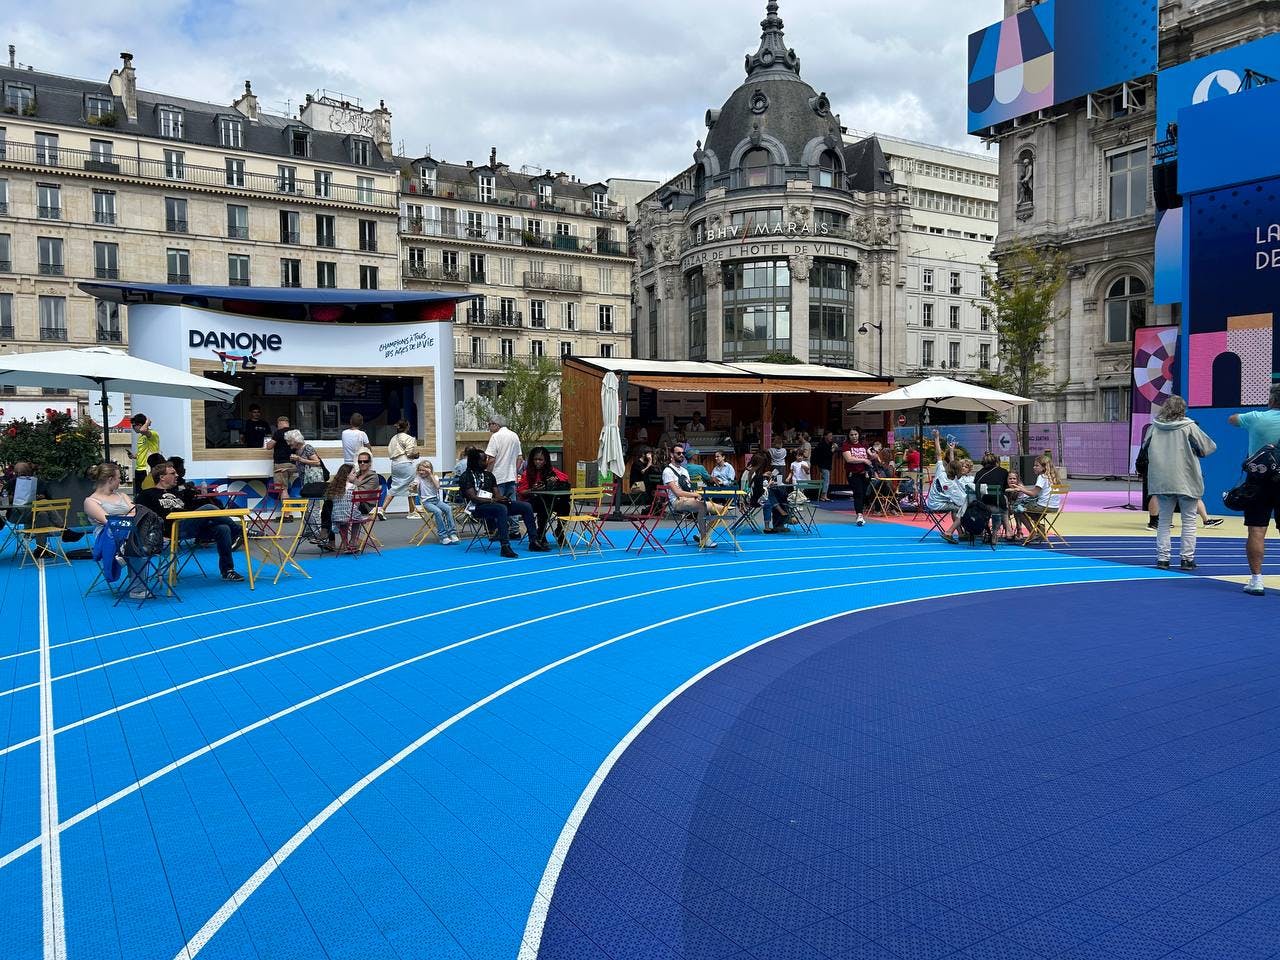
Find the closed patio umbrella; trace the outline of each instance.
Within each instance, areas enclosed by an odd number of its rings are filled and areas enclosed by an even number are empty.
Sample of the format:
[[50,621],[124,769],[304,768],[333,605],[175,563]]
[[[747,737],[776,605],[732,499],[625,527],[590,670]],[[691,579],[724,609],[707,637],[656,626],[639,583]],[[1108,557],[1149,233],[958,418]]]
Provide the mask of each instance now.
[[598,466],[602,472],[607,471],[617,478],[625,471],[619,426],[619,388],[617,376],[611,371],[606,373],[602,381],[601,397],[603,420],[598,449]]
[[[109,406],[108,392],[137,393],[157,397],[224,402],[234,399],[241,389],[132,356],[122,351],[104,347],[0,355],[0,382],[10,385],[73,389],[96,392],[103,411],[101,421],[107,423]],[[110,461],[109,428],[104,428],[104,451],[106,460]]]

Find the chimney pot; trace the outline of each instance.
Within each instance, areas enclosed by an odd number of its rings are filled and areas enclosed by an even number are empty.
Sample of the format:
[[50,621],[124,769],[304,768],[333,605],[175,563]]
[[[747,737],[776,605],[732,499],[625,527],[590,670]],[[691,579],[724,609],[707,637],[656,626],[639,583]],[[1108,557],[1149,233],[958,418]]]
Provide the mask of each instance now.
[[133,57],[132,53],[128,52],[121,52],[120,55],[121,59],[126,67],[130,66],[132,61]]

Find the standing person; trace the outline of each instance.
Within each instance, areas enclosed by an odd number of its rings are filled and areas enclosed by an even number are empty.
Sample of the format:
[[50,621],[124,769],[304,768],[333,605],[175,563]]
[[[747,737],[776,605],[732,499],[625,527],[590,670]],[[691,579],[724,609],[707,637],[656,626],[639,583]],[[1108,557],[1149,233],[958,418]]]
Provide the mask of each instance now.
[[369,438],[363,429],[364,419],[360,413],[353,413],[350,418],[348,428],[342,432],[341,439],[344,463],[354,464],[357,454],[360,450],[371,446]]
[[257,404],[252,404],[249,408],[249,416],[244,425],[242,432],[243,440],[245,447],[253,449],[264,449],[271,433],[269,425],[262,417],[261,407]]
[[488,421],[491,438],[484,452],[486,457],[492,457],[490,468],[498,485],[498,492],[508,500],[514,500],[516,495],[517,462],[521,453],[521,441],[517,434],[508,428],[506,419],[499,414],[493,414]]
[[[536,520],[536,542],[542,547],[550,548],[545,537],[552,516],[567,512],[569,483],[567,475],[552,466],[549,451],[544,446],[532,448],[525,467],[518,478],[517,489],[520,499],[531,504]],[[565,491],[565,497],[549,497],[543,494],[549,491]],[[558,542],[563,544],[564,536],[558,528],[554,533]]]
[[863,515],[867,489],[868,474],[871,464],[869,449],[862,443],[858,430],[851,430],[841,452],[848,472],[850,484],[853,493],[854,507],[856,514],[856,525],[860,527],[866,522]]
[[685,451],[683,445],[677,445],[671,449],[671,462],[663,469],[662,480],[668,492],[670,508],[673,512],[694,513],[699,534],[698,545],[704,548],[714,548],[719,545],[709,538],[708,506],[701,494],[693,490],[685,460]]
[[819,473],[820,484],[819,495],[819,500],[828,503],[831,499],[829,495],[831,475],[834,459],[837,448],[834,442],[832,431],[826,430],[817,444],[813,446],[811,461],[812,468]]
[[144,482],[149,476],[147,464],[150,456],[160,453],[160,438],[158,433],[152,429],[150,420],[145,414],[135,413],[131,419],[131,426],[134,433],[134,468],[133,485],[135,498],[144,488]]
[[276,429],[263,446],[272,452],[273,468],[272,476],[275,486],[279,489],[281,500],[288,495],[297,470],[291,457],[292,450],[284,436],[290,431],[290,422],[288,416],[278,416],[276,422]]
[[[1267,531],[1273,516],[1280,528],[1280,486],[1273,482],[1269,496],[1261,498],[1244,513],[1244,523],[1247,529],[1246,553],[1251,575],[1244,592],[1259,597],[1265,593],[1262,576]],[[1252,456],[1267,445],[1280,445],[1280,385],[1272,385],[1267,409],[1232,415],[1227,419],[1231,425],[1245,429],[1248,436],[1248,455]]]
[[1170,562],[1172,516],[1175,504],[1181,508],[1181,570],[1194,570],[1198,503],[1204,492],[1204,482],[1199,460],[1215,452],[1216,446],[1194,421],[1186,417],[1186,403],[1182,397],[1173,394],[1158,411],[1148,442],[1148,491],[1157,498],[1160,508],[1157,535],[1157,568],[1168,569]]
[[[205,519],[189,519],[181,521],[178,532],[181,537],[204,541],[211,540],[216,544],[222,578],[226,581],[239,582],[245,579],[234,568],[233,544],[240,536],[240,526],[227,517],[212,517]],[[160,516],[168,532],[170,513],[200,510],[190,490],[181,492],[177,490],[178,472],[169,462],[162,462],[152,473],[154,485],[137,496],[136,502]]]
[[388,506],[394,498],[401,495],[407,496],[416,484],[416,462],[420,457],[416,439],[409,432],[409,422],[401,418],[396,425],[396,433],[389,442],[387,449],[391,464],[391,474],[390,487],[387,497]]
[[440,485],[434,473],[433,466],[429,459],[423,458],[417,462],[416,472],[417,490],[420,513],[428,513],[434,517],[439,538],[441,545],[451,545],[459,542],[450,506],[444,501]]
[[468,453],[467,468],[462,475],[459,485],[459,495],[468,505],[468,511],[484,522],[501,543],[501,557],[514,559],[518,556],[510,545],[510,523],[513,515],[523,520],[528,538],[530,552],[546,552],[548,547],[537,544],[535,516],[529,504],[506,497],[499,490],[494,474],[486,468],[487,454],[473,449]]

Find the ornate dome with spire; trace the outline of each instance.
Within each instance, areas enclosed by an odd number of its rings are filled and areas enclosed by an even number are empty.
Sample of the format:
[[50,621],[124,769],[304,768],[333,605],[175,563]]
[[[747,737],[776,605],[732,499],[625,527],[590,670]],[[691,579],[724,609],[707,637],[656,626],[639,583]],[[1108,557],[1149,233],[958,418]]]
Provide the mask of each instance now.
[[776,0],[769,1],[765,18],[761,22],[762,33],[758,50],[745,58],[746,78],[719,110],[709,110],[706,119],[709,132],[705,144],[694,157],[700,161],[706,178],[742,168],[745,160],[753,167],[816,167],[827,163],[837,175],[843,172],[843,144],[839,117],[831,112],[829,99],[800,78],[800,57],[785,44],[783,25]]

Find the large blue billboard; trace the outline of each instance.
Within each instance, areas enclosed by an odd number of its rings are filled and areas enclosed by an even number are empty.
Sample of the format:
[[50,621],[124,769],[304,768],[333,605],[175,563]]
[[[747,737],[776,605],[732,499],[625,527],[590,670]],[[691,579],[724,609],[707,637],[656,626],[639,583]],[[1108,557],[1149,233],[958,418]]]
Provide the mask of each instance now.
[[1158,0],[1046,0],[969,36],[968,93],[969,132],[977,134],[992,126],[1142,76],[1155,73],[1158,63]]
[[1169,123],[1176,123],[1180,109],[1239,92],[1244,83],[1246,69],[1274,77],[1280,77],[1280,34],[1272,35],[1201,58],[1160,71],[1157,82],[1157,137],[1164,139]]

